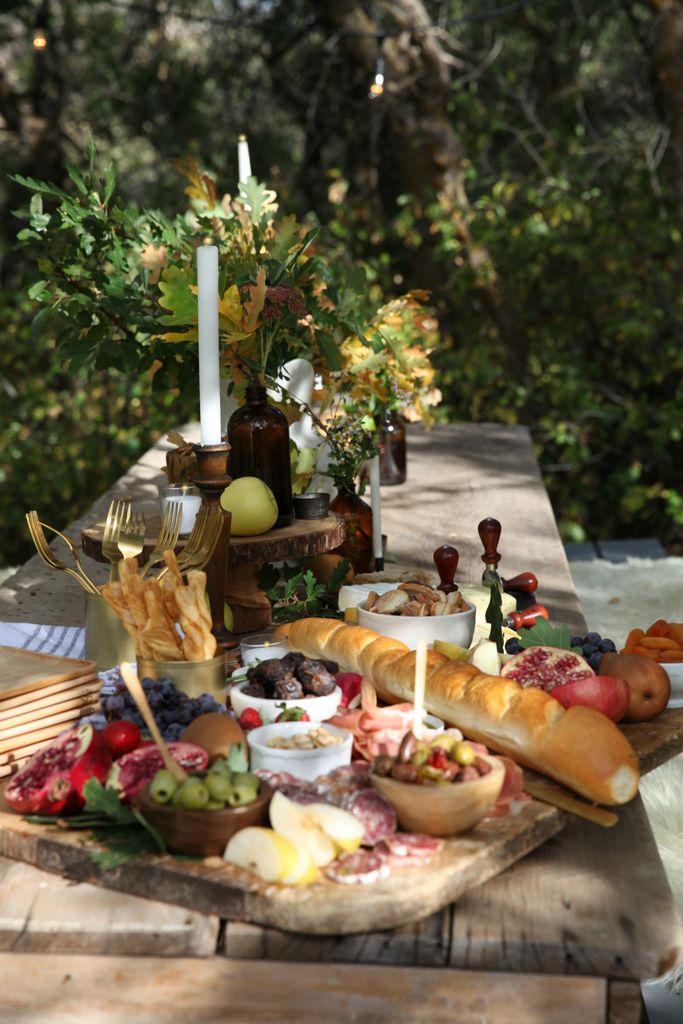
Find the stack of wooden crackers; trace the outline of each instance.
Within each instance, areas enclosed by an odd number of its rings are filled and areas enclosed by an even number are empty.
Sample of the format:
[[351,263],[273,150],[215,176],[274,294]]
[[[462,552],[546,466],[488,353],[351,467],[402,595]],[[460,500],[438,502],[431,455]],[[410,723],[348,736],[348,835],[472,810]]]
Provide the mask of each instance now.
[[95,662],[41,654],[6,646],[0,648],[0,779],[16,772],[34,752],[81,717],[98,712],[101,682],[97,676]]

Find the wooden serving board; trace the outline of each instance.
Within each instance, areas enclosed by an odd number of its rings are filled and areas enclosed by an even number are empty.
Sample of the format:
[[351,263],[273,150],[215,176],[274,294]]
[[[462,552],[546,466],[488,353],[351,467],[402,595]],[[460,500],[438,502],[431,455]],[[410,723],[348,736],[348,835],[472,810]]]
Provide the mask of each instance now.
[[[0,796],[0,854],[78,881],[94,882],[113,889],[181,905],[200,912],[296,932],[321,935],[338,935],[392,928],[420,920],[457,899],[468,890],[488,880],[559,832],[571,818],[560,810],[535,800],[517,805],[517,813],[485,821],[466,834],[446,840],[438,856],[423,867],[397,868],[385,879],[367,886],[341,885],[325,880],[300,888],[267,884],[216,857],[198,861],[174,859],[171,855],[142,857],[104,873],[88,857],[89,840],[83,833],[30,824],[19,816],[7,811]],[[638,726],[629,735],[638,754],[643,740],[644,761],[650,769],[671,756],[671,743],[683,744],[683,709],[666,712],[645,730]]]
[[9,646],[0,646],[0,708],[4,701],[55,684],[96,673],[96,666],[93,661],[41,654]]
[[[23,698],[15,698],[6,702],[0,702],[0,735],[2,735],[3,723],[13,721],[16,717],[31,714],[36,718],[45,713],[45,709],[57,706],[71,701],[82,696],[91,696],[95,693],[99,693],[102,684],[97,676],[85,676],[73,681],[74,685],[70,685],[66,688],[52,692],[47,692],[47,688],[28,694]],[[67,684],[57,684],[63,686]]]
[[[311,520],[293,519],[289,525],[257,536],[231,536],[228,559],[229,566],[253,565],[295,558],[311,557],[328,551],[342,544],[345,538],[345,524],[341,517],[329,514],[325,519]],[[102,554],[103,521],[81,531],[82,552],[97,561],[107,561]],[[161,517],[157,514],[145,514],[146,530],[145,545],[138,558],[141,565],[148,558],[155,545],[161,525]],[[186,540],[179,540],[175,552],[181,552]]]

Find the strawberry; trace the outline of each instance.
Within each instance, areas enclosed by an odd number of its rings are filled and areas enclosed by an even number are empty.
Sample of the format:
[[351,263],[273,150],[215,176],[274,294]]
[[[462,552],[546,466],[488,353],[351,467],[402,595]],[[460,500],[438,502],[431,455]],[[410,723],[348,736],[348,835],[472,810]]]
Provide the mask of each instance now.
[[238,723],[245,733],[254,729],[260,727],[264,724],[259,712],[252,708],[246,708],[241,714],[238,719]]

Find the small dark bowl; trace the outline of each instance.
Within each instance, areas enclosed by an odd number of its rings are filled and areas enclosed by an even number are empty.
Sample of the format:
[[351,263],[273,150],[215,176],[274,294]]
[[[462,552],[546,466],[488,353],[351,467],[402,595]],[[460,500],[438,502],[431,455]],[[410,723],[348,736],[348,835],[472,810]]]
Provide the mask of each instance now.
[[293,496],[293,501],[295,516],[298,519],[321,519],[327,517],[330,497],[326,492],[311,492]]
[[141,813],[161,835],[169,851],[198,856],[222,855],[229,840],[235,833],[248,826],[258,825],[265,821],[269,803],[274,790],[261,780],[260,792],[255,801],[240,807],[217,810],[192,810],[175,807],[169,804],[159,804],[152,799],[149,792],[149,784],[140,791],[137,798]]

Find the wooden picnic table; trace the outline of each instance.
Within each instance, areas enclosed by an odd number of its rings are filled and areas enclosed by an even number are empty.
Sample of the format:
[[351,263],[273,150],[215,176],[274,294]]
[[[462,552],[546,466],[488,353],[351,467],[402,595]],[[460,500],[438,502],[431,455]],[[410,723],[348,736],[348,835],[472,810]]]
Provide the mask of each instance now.
[[[0,857],[0,1019],[6,1024],[33,1022],[112,1021],[160,1022],[375,1021],[481,1024],[634,1024],[641,1019],[640,980],[660,975],[681,956],[683,934],[641,800],[619,810],[620,824],[609,830],[568,817],[561,832],[509,869],[423,921],[390,931],[330,938],[293,934],[204,914],[83,883],[77,885],[24,863]],[[477,523],[489,514],[503,522],[501,571],[507,577],[529,568],[540,577],[539,597],[554,618],[579,631],[585,626],[554,518],[526,429],[488,424],[456,424],[429,433],[410,429],[408,484],[383,490],[383,524],[391,552],[407,564],[431,568],[432,550],[443,542],[455,543],[461,554],[458,578],[475,582],[482,571]],[[33,558],[0,589],[0,620],[82,625],[84,600],[77,584]],[[152,449],[67,532],[77,539],[81,528],[103,517],[111,496],[129,494],[152,509],[166,444]],[[669,711],[661,719],[667,739],[645,762],[646,769],[683,750],[683,712]],[[107,567],[88,564],[101,582]]]

